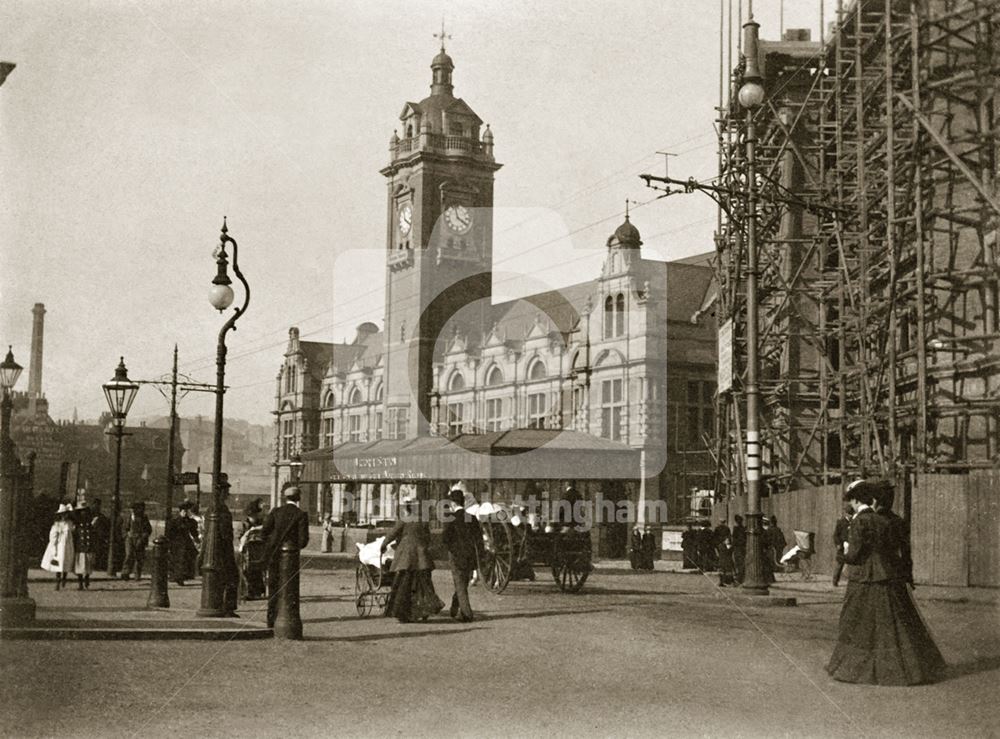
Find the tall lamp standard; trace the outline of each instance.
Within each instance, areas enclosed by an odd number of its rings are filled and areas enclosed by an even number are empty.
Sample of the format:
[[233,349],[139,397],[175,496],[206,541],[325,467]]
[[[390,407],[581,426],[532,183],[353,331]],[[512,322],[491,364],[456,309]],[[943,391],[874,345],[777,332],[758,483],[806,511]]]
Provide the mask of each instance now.
[[128,378],[127,369],[121,356],[113,378],[102,386],[112,417],[112,429],[109,433],[116,437],[116,450],[115,483],[112,499],[111,518],[111,534],[109,538],[107,575],[112,578],[115,574],[115,553],[117,540],[116,531],[121,511],[120,495],[122,440],[125,435],[125,420],[140,386]]
[[221,617],[228,614],[224,599],[225,578],[229,575],[223,571],[225,564],[223,557],[231,557],[233,553],[223,553],[221,549],[220,514],[224,505],[224,488],[226,484],[222,477],[221,463],[223,436],[223,420],[225,367],[227,350],[225,342],[226,335],[231,329],[235,331],[235,323],[246,310],[250,299],[250,288],[238,265],[238,243],[228,235],[227,223],[224,217],[219,244],[214,253],[217,269],[209,295],[209,302],[222,314],[233,302],[235,297],[228,271],[227,246],[231,246],[233,271],[244,287],[245,295],[243,305],[235,308],[233,314],[224,324],[218,335],[216,395],[213,459],[213,497],[211,506],[206,514],[202,578],[201,607],[197,612],[198,616]]
[[768,588],[763,569],[762,515],[760,507],[760,477],[761,471],[758,307],[758,259],[756,235],[757,218],[756,141],[754,114],[764,101],[765,93],[759,68],[758,39],[759,24],[754,21],[751,10],[747,23],[743,25],[746,66],[738,96],[739,102],[746,112],[747,214],[746,340],[747,344],[746,421],[746,468],[747,490],[747,556],[743,588],[751,594],[768,595]]
[[17,489],[20,466],[11,436],[11,419],[13,406],[12,391],[23,368],[15,362],[10,346],[6,357],[0,365],[0,432],[0,579],[0,624],[6,626],[33,619],[35,611],[34,602],[26,597],[20,598],[21,573],[17,542],[18,536],[15,520],[19,503],[24,497]]

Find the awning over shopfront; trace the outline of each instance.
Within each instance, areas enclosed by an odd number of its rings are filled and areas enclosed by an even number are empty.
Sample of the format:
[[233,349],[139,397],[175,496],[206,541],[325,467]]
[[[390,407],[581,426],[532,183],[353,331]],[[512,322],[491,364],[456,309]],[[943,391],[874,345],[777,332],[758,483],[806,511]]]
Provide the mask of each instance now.
[[479,434],[467,434],[452,438],[436,437],[368,442],[346,442],[330,448],[316,450],[302,455],[304,466],[301,482],[395,481],[412,482],[424,480],[607,479],[632,480],[640,478],[640,452],[624,444],[573,431],[520,429]]

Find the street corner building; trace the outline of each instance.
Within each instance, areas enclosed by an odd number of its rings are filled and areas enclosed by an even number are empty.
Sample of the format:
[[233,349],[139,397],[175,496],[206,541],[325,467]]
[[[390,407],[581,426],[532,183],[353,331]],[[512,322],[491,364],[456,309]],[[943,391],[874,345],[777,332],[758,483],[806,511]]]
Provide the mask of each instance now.
[[[715,289],[707,255],[672,263],[643,258],[641,233],[628,215],[607,239],[603,269],[590,280],[504,302],[493,302],[493,182],[502,165],[494,158],[495,133],[453,89],[454,62],[444,49],[432,60],[431,94],[419,102],[405,102],[389,146],[390,162],[380,170],[386,179],[385,326],[363,321],[349,344],[303,341],[293,326],[276,382],[274,496],[298,467],[309,513],[362,524],[394,518],[401,493],[439,499],[456,479],[466,480],[477,498],[511,503],[516,496],[557,499],[571,482],[586,500],[627,501],[639,507],[661,501],[666,515],[647,523],[653,528],[687,514],[689,490],[710,487],[714,470],[702,440],[713,433],[715,382],[715,323],[708,306]],[[624,557],[629,523],[609,521],[597,527],[595,555]]]

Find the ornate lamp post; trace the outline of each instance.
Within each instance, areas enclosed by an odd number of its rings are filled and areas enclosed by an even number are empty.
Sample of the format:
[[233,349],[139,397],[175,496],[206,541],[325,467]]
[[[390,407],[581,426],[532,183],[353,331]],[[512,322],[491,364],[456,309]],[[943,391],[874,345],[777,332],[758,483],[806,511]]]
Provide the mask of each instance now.
[[758,39],[759,24],[754,21],[751,13],[744,27],[744,49],[746,67],[738,97],[739,103],[746,111],[747,217],[746,340],[747,344],[746,423],[747,537],[746,567],[743,588],[751,594],[767,595],[768,587],[763,570],[762,514],[760,508],[760,480],[761,468],[758,310],[758,259],[756,235],[757,215],[757,193],[755,149],[756,139],[754,115],[764,100],[765,93],[759,68]]
[[221,617],[228,614],[224,598],[225,578],[229,575],[225,571],[225,558],[233,557],[232,552],[223,552],[221,546],[222,542],[231,542],[231,534],[223,538],[220,528],[220,515],[225,525],[231,525],[231,517],[227,514],[222,516],[225,505],[225,488],[227,484],[222,475],[221,464],[223,433],[223,412],[225,368],[227,348],[225,342],[226,335],[231,329],[235,331],[235,323],[246,310],[250,299],[250,288],[238,265],[238,243],[229,236],[225,217],[218,245],[214,253],[217,269],[209,295],[209,302],[221,313],[232,304],[235,296],[228,273],[228,263],[227,246],[232,246],[232,270],[243,286],[245,294],[243,305],[234,309],[233,315],[225,322],[218,335],[216,395],[213,460],[213,502],[206,515],[202,573],[201,608],[197,611],[198,616]]
[[2,418],[0,418],[0,437],[5,448],[9,447],[11,417],[13,405],[11,393],[23,369],[14,359],[11,346],[8,351],[4,360],[0,365],[0,388],[2,388]]
[[19,566],[19,554],[17,544],[18,533],[15,527],[15,520],[22,495],[17,489],[21,468],[10,434],[13,404],[12,391],[23,369],[14,359],[10,346],[0,367],[0,445],[0,623],[6,627],[34,619],[35,603],[22,590],[22,572]]
[[107,574],[110,578],[115,576],[116,531],[121,511],[120,493],[122,440],[125,435],[125,420],[140,386],[128,378],[127,369],[121,356],[113,378],[102,386],[112,417],[112,430],[108,432],[116,437],[115,485],[112,498],[111,519],[111,533],[109,539]]

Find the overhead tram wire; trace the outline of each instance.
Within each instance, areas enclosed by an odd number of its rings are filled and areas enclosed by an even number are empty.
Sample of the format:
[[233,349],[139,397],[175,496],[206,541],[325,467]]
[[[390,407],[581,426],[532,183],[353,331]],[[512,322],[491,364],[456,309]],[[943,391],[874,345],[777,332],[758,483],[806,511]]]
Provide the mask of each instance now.
[[[656,156],[656,150],[618,170],[597,180],[557,203],[542,210],[556,210],[585,195],[595,193],[619,181],[627,180],[634,174],[633,170],[636,165]],[[304,322],[328,313],[338,310],[368,296],[361,295],[337,305],[332,306],[309,316],[291,321],[291,325]],[[214,362],[214,355],[206,355],[185,361],[181,364],[190,371],[208,368],[207,362]],[[667,148],[675,148],[684,144],[709,136],[714,137],[714,132],[707,132],[667,145]],[[541,213],[536,213],[521,221],[496,232],[496,234],[506,233],[539,217]],[[256,341],[287,330],[287,325],[263,333]],[[713,141],[686,149],[677,153],[681,155],[713,145]],[[284,340],[259,348],[263,350],[279,346],[285,342]],[[600,223],[614,217],[610,216]],[[230,359],[236,359],[235,355]]]
[[[303,338],[323,332],[352,325],[369,317],[365,315],[353,315],[348,318],[344,318],[333,324],[302,332],[299,336]],[[686,223],[674,228],[668,229],[651,235],[646,239],[651,239],[679,232],[691,227],[712,221],[712,217]],[[274,345],[245,352],[234,356],[231,360],[245,358],[269,349],[284,345],[287,342],[283,341]],[[571,264],[594,258],[597,250],[588,250],[578,256],[564,261],[563,264]],[[229,389],[231,390],[255,387],[275,382],[270,379],[246,385],[234,386]],[[494,281],[495,286],[521,279],[521,274]],[[404,307],[409,307],[410,300],[400,303]],[[645,201],[643,205],[647,204],[653,201]],[[612,216],[608,219],[616,217]]]
[[[494,265],[501,264],[523,256],[544,247],[623,216],[625,211],[617,211],[612,214],[596,220],[553,238],[536,244],[526,249],[494,261]],[[258,353],[285,345],[288,340],[281,340],[231,355],[227,358],[227,362],[232,362]],[[206,356],[199,361],[193,360],[185,367],[187,371],[192,372],[210,368],[215,359]],[[361,294],[327,310],[322,311],[314,316],[322,315],[333,310],[339,310],[351,304],[367,298],[368,294]],[[320,331],[326,330],[344,324],[342,320],[332,324],[299,335],[302,336],[312,335]],[[664,196],[658,196],[649,200],[638,203],[634,206],[634,210],[645,206]],[[400,307],[408,307],[408,302],[401,302]],[[503,279],[495,284],[503,284]],[[283,327],[280,331],[288,330]]]

